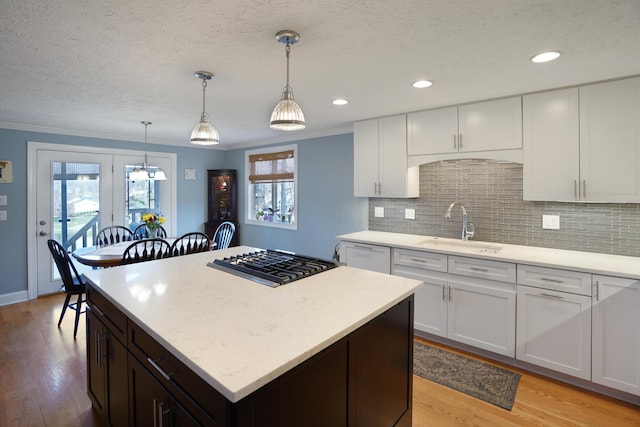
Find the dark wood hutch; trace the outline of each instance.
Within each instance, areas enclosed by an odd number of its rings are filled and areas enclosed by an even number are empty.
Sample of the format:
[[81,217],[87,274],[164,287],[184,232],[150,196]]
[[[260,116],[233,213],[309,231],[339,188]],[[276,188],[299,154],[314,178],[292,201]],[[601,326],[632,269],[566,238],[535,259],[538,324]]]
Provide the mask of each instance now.
[[208,170],[208,220],[205,224],[205,233],[213,239],[213,235],[217,228],[222,222],[229,221],[235,224],[236,230],[230,245],[235,246],[239,245],[239,228],[237,200],[237,177],[236,170],[226,169],[220,169],[218,170]]

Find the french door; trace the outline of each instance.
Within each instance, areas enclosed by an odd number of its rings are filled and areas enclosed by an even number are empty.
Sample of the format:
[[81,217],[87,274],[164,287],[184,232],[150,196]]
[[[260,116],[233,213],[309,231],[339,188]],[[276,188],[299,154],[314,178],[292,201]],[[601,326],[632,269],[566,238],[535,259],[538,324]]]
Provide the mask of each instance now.
[[[165,228],[169,235],[175,235],[176,203],[176,186],[175,173],[177,157],[175,153],[155,153],[148,159],[163,169],[169,177],[169,181],[155,182],[151,181],[142,192],[139,185],[134,186],[127,181],[128,171],[144,160],[144,153],[130,150],[108,150],[100,148],[29,142],[28,147],[28,257],[28,297],[32,299],[38,296],[57,292],[61,285],[60,278],[47,245],[47,240],[55,239],[70,251],[94,244],[95,234],[103,227],[114,224],[135,227],[140,210],[161,211],[167,218]],[[87,267],[75,262],[76,267],[81,271]],[[141,193],[145,195],[146,202],[138,200]],[[130,199],[136,199],[137,203],[133,206]]]
[[61,287],[60,278],[47,245],[48,239],[54,239],[70,250],[93,245],[96,233],[104,224],[109,223],[112,210],[112,155],[38,150],[37,155],[36,213],[37,229],[37,270],[38,283],[37,292],[38,296],[55,292]]

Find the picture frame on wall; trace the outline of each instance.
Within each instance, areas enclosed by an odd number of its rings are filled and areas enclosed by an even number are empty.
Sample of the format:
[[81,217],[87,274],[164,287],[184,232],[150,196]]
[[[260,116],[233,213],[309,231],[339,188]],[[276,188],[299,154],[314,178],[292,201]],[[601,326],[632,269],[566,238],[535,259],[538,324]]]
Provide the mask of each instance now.
[[0,183],[12,183],[12,161],[4,160],[0,160]]

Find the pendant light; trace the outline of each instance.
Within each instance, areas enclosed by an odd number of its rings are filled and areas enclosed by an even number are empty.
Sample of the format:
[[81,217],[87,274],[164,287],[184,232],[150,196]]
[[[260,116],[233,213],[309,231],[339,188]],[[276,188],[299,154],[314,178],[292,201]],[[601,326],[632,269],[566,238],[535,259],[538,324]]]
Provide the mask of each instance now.
[[151,171],[148,164],[147,143],[147,126],[153,123],[147,121],[140,121],[145,127],[145,151],[144,162],[140,165],[136,165],[133,170],[129,174],[129,180],[133,182],[134,181],[148,181],[150,178],[156,181],[168,180],[165,173],[160,167],[155,167],[155,171]]
[[202,103],[203,107],[200,122],[196,125],[191,134],[190,142],[197,145],[214,145],[219,144],[219,135],[217,131],[209,122],[209,116],[206,112],[205,107],[205,94],[207,83],[207,81],[213,78],[213,73],[206,71],[198,71],[193,74],[198,78],[202,80],[203,94],[203,101]]
[[297,32],[289,30],[281,30],[276,35],[276,40],[280,43],[285,44],[286,56],[286,84],[283,90],[281,100],[276,106],[271,114],[270,125],[272,129],[288,131],[299,130],[304,129],[306,125],[304,115],[299,105],[295,102],[292,89],[289,83],[289,68],[290,46],[298,42],[300,37]]

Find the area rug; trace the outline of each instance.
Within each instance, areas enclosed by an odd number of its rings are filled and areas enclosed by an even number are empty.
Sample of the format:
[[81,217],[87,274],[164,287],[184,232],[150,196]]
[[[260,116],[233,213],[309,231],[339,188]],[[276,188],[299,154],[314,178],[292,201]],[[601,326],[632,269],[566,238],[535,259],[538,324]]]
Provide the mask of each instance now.
[[416,342],[414,342],[414,374],[429,380],[508,410],[512,408],[520,378],[519,374],[476,360]]

